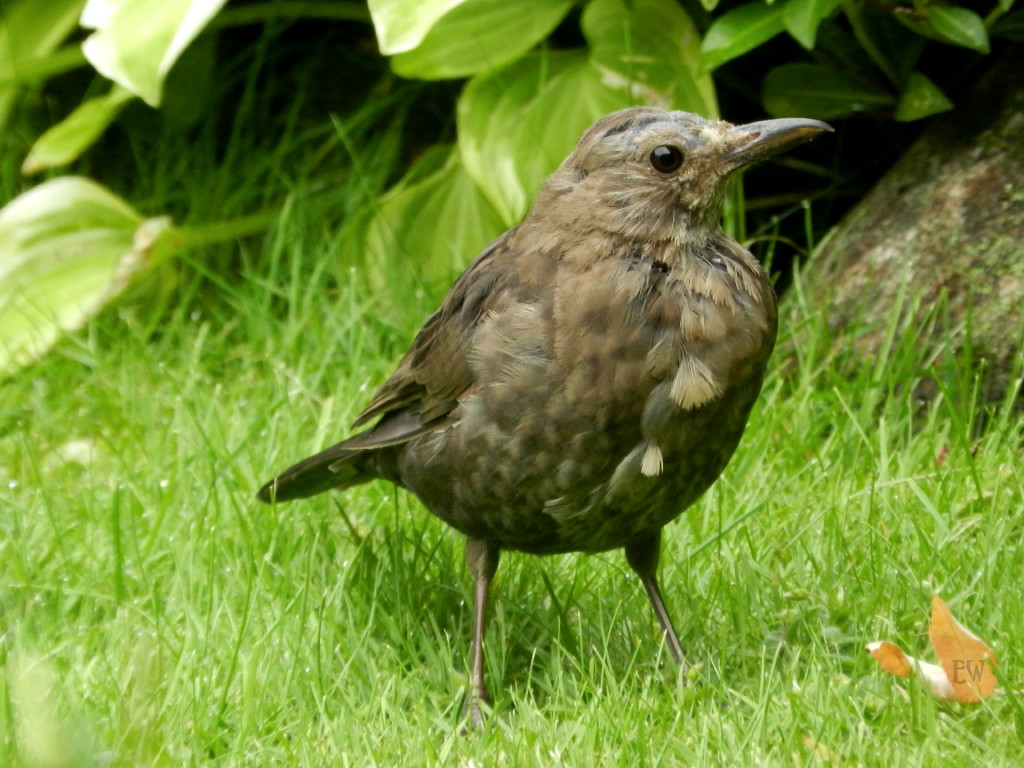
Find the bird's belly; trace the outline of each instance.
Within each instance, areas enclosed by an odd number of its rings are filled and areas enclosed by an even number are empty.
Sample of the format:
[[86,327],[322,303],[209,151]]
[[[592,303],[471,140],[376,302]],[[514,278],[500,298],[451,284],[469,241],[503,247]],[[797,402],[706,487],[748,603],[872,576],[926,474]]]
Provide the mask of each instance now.
[[[519,429],[474,429],[470,440],[461,440],[456,432],[422,437],[408,447],[402,484],[414,492],[435,515],[469,537],[493,541],[506,548],[534,553],[597,552],[621,547],[640,536],[659,530],[700,497],[720,474],[738,444],[756,388],[749,397],[731,397],[684,414],[660,437],[662,462],[657,472],[644,465],[645,442],[635,435],[626,443],[614,431],[577,423],[575,431],[540,419],[520,423]],[[576,435],[568,443],[548,443],[544,433]]]

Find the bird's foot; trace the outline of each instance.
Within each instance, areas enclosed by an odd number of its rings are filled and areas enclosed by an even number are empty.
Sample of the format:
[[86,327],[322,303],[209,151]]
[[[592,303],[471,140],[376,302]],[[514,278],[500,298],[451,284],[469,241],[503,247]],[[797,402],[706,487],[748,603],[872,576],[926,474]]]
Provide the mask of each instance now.
[[493,705],[487,692],[471,691],[465,696],[462,711],[462,733],[479,732],[483,730],[493,711]]

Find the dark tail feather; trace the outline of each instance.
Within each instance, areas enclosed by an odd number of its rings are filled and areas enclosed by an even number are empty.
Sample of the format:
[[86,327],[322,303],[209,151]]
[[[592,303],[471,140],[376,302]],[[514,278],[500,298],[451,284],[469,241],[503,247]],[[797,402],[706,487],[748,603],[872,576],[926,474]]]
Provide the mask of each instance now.
[[375,426],[296,464],[258,490],[257,499],[268,503],[275,501],[279,502],[308,497],[335,488],[345,488],[371,480],[378,475],[365,470],[358,458],[378,450],[400,445],[439,427],[433,422],[424,425],[417,411],[409,408],[385,414]]
[[263,486],[257,493],[257,498],[265,503],[281,502],[312,496],[331,489],[349,487],[369,480],[372,477],[364,475],[356,463],[356,459],[364,451],[347,448],[340,444],[327,449],[294,465]]

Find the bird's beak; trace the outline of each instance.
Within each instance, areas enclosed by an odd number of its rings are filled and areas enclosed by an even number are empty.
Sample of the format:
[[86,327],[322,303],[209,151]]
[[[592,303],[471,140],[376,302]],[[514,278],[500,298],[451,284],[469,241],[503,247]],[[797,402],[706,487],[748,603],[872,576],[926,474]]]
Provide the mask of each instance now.
[[821,121],[801,118],[784,118],[763,121],[737,126],[730,129],[731,138],[737,145],[724,156],[724,162],[730,170],[744,167],[805,143],[824,133],[833,131],[830,125]]

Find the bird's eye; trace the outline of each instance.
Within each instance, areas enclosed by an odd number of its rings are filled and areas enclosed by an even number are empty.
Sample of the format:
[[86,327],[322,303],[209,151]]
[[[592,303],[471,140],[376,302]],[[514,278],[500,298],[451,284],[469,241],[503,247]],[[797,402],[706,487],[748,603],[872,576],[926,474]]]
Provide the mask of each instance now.
[[671,173],[675,171],[682,165],[683,159],[683,153],[681,149],[675,146],[667,145],[662,145],[653,149],[649,158],[650,162],[654,169],[662,173]]

